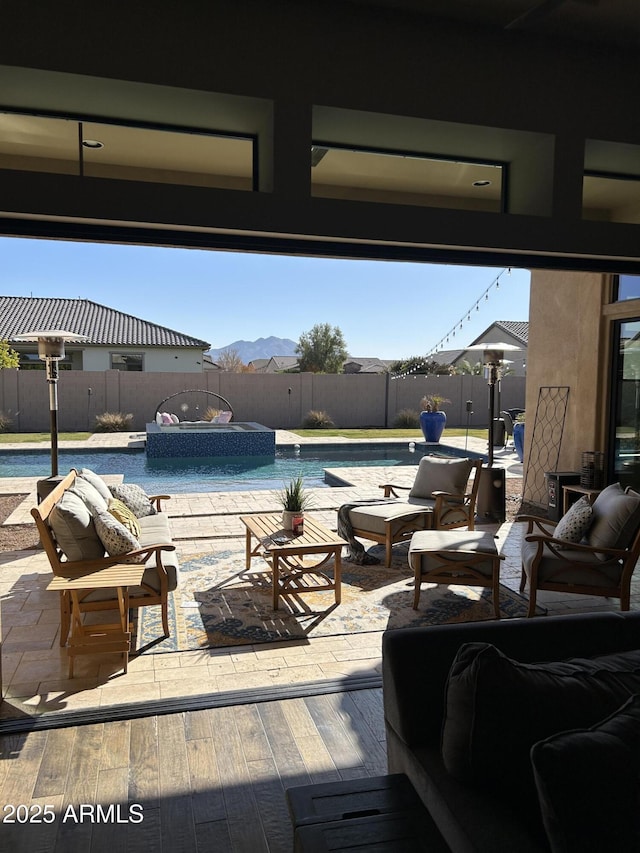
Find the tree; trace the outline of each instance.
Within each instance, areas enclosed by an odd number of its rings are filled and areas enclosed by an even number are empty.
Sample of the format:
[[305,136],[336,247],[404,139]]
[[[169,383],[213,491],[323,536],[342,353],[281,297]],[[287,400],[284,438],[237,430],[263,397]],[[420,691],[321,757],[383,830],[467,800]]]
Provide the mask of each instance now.
[[19,368],[20,354],[11,348],[7,340],[0,340],[0,369],[9,368]]
[[228,348],[221,352],[216,361],[222,371],[237,373],[248,372],[247,365],[244,364],[237,350],[232,348]]
[[299,356],[299,372],[330,373],[336,374],[342,372],[343,364],[348,355],[346,345],[342,331],[337,327],[332,327],[327,323],[315,324],[311,330],[302,334],[296,348],[296,352]]
[[442,364],[437,362],[433,359],[429,360],[424,356],[414,356],[406,359],[394,362],[390,367],[390,372],[397,374],[418,374],[423,375],[427,374],[444,375],[449,375],[453,372],[450,364]]

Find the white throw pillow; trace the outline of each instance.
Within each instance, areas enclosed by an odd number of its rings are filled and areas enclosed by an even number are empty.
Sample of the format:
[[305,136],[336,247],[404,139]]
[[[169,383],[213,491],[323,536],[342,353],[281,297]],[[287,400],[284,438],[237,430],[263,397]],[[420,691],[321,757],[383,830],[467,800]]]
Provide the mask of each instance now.
[[583,496],[571,506],[565,515],[561,518],[556,527],[554,532],[553,537],[571,543],[579,543],[587,532],[591,524],[593,513],[592,507],[587,497]]

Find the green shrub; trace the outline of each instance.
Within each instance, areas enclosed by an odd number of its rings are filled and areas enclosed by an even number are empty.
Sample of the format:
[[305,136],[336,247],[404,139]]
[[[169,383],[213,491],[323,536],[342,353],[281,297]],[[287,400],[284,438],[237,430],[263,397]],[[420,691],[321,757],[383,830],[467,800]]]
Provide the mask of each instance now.
[[399,428],[411,429],[414,428],[419,428],[420,424],[418,412],[408,408],[397,411],[394,422],[394,427]]
[[130,431],[132,428],[133,414],[127,414],[120,412],[111,413],[107,412],[96,416],[95,432],[117,432]]
[[303,428],[312,429],[329,429],[334,427],[335,425],[330,416],[325,411],[310,410],[304,419],[302,425]]
[[4,412],[0,411],[0,433],[10,432],[12,427],[13,423],[12,419]]

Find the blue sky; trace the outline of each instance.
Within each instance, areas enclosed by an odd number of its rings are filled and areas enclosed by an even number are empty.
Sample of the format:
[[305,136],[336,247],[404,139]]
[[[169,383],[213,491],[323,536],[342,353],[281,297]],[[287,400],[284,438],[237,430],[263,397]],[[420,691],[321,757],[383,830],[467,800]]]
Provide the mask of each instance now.
[[210,342],[215,349],[239,340],[251,340],[272,335],[297,341],[301,334],[322,321],[342,329],[350,356],[398,359],[429,352],[455,327],[456,332],[445,348],[463,348],[496,320],[528,320],[530,272],[514,269],[509,276],[501,268],[306,258],[186,249],[113,245],[0,237],[1,295],[18,296],[85,298]]

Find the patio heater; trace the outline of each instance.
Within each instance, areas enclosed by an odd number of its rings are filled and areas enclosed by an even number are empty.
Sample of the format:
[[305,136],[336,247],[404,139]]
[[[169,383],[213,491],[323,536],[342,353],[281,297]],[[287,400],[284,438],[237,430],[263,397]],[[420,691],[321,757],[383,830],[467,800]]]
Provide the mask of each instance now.
[[52,491],[57,483],[58,477],[58,397],[57,393],[58,373],[58,362],[65,357],[65,342],[80,342],[88,340],[87,336],[60,330],[47,330],[45,331],[36,331],[13,336],[13,340],[27,342],[38,342],[38,357],[45,362],[47,380],[49,387],[50,428],[51,444],[51,474],[49,478],[39,481],[37,485],[37,493],[39,502]]
[[465,349],[482,352],[484,365],[487,369],[489,430],[488,431],[488,463],[486,468],[481,469],[481,479],[477,502],[477,512],[479,516],[488,520],[504,521],[506,517],[505,472],[503,468],[494,468],[494,430],[496,385],[499,378],[499,369],[504,360],[504,353],[518,351],[522,348],[509,344],[501,342],[471,345]]

